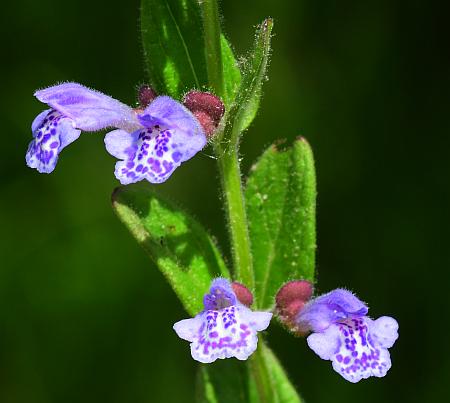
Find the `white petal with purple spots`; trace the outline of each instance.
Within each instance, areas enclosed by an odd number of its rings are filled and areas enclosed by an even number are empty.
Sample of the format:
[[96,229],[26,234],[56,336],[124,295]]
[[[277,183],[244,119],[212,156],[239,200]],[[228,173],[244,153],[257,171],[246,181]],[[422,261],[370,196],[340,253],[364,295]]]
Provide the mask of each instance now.
[[201,362],[212,362],[219,358],[224,358],[235,357],[241,360],[246,360],[255,350],[257,346],[257,341],[256,330],[251,327],[242,317],[238,307],[232,306],[220,311],[206,311],[206,319],[202,327],[199,329],[198,338],[191,346],[192,357]]
[[26,156],[26,161],[28,166],[36,169],[41,173],[49,173],[53,171],[56,165],[60,151],[69,144],[77,139],[80,135],[80,130],[75,129],[73,121],[55,110],[43,111],[32,123],[33,137],[35,138],[30,142]]
[[170,129],[156,125],[151,128],[144,128],[131,134],[127,135],[123,133],[119,135],[117,131],[109,133],[104,140],[110,153],[123,159],[116,164],[115,175],[123,185],[136,182],[145,179],[152,183],[161,183],[167,180],[176,168],[183,162],[190,158],[205,145],[202,143],[197,145],[197,139],[193,145],[191,138],[187,138],[179,133],[177,129]]
[[124,185],[136,182],[145,179],[152,183],[161,183],[167,180],[176,168],[184,162],[190,159],[206,145],[206,136],[197,119],[182,105],[170,97],[162,96],[155,99],[137,118],[143,127],[131,133],[121,130],[116,130],[107,134],[105,138],[106,147],[109,153],[120,159],[115,168],[115,176]]
[[217,278],[212,281],[209,293],[205,294],[203,300],[204,310],[194,318],[178,321],[173,327],[179,337],[191,343],[191,354],[194,359],[203,363],[210,363],[216,360],[234,357],[240,360],[245,360],[257,349],[257,332],[265,330],[269,325],[272,316],[271,312],[254,312],[238,302],[236,295],[229,280],[222,278]]
[[233,305],[220,310],[207,310],[198,315],[194,318],[185,320],[178,322],[174,325],[174,329],[181,338],[191,341],[191,354],[194,359],[203,363],[210,363],[218,359],[222,359],[234,357],[240,360],[245,360],[256,350],[257,344],[257,331],[264,330],[269,324],[272,314],[264,312],[253,312],[249,309],[241,305]]
[[[377,322],[365,317],[346,320],[340,323],[333,324],[323,332],[311,334],[307,340],[309,347],[323,359],[327,359],[332,360],[333,369],[347,380],[354,383],[371,376],[384,377],[391,366],[390,356],[388,350],[379,343],[375,342],[372,337],[372,324]],[[392,321],[397,322],[393,319],[389,322],[392,326]]]

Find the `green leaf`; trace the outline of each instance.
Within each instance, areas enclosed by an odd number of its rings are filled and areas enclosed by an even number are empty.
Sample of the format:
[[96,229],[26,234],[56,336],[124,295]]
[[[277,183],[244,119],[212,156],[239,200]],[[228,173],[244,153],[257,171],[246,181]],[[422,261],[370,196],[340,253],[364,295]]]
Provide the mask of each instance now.
[[312,151],[305,139],[301,138],[296,140],[291,148],[281,151],[275,146],[269,147],[251,170],[251,174],[248,180],[245,193],[255,274],[256,288],[255,302],[259,308],[267,309],[272,306],[277,291],[286,282],[293,279],[314,280],[316,240],[315,221],[316,187],[314,163]]
[[302,403],[300,398],[274,353],[260,340],[258,349],[248,361],[244,362],[230,359],[200,366],[197,379],[196,402],[201,403],[226,403],[230,402],[237,403]]
[[[194,89],[203,90],[209,88],[204,50],[203,26],[200,7],[197,0],[141,0],[141,27],[144,55],[151,85],[158,93],[169,95],[179,100],[189,90]],[[230,45],[225,37],[221,35],[221,49],[224,78],[224,103],[228,108],[233,101],[240,83],[241,76],[239,68]]]
[[160,270],[164,274],[186,309],[193,316],[203,309],[202,298],[209,288],[212,278],[218,276],[229,277],[229,273],[222,259],[220,254],[211,238],[200,224],[184,212],[154,192],[153,188],[147,184],[138,184],[117,188],[112,196],[113,207],[119,218],[129,230]]
[[235,101],[228,114],[224,134],[224,140],[232,146],[236,145],[240,135],[251,123],[256,115],[260,102],[262,91],[262,84],[265,80],[271,49],[271,40],[273,24],[272,19],[266,19],[259,27],[257,31],[254,47],[249,57],[244,66],[242,74],[241,84],[236,95]]
[[158,93],[166,94],[178,99],[187,91],[194,88],[201,89],[207,82],[207,75],[205,61],[201,14],[197,0],[141,0],[141,26],[144,54],[151,84]]
[[250,56],[244,68],[242,83],[236,100],[240,107],[239,118],[241,124],[239,129],[242,133],[250,124],[256,115],[259,106],[262,93],[262,85],[266,77],[271,50],[271,41],[273,25],[273,20],[269,18],[264,21],[260,26],[257,32],[254,47]]
[[230,107],[234,100],[238,89],[240,85],[241,81],[241,73],[239,67],[232,50],[230,45],[227,40],[222,33],[221,38],[221,49],[223,69],[224,81],[224,93],[223,100],[226,107]]

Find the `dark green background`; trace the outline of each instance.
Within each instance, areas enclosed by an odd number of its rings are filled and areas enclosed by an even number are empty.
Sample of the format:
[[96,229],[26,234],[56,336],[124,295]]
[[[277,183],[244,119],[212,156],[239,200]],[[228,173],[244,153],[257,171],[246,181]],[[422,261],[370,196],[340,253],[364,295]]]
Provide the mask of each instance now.
[[[315,152],[318,180],[318,289],[324,292],[342,285],[354,291],[371,306],[371,316],[392,315],[400,322],[400,337],[392,351],[393,366],[386,379],[371,379],[352,386],[309,350],[304,340],[291,337],[273,322],[268,341],[284,362],[293,381],[308,402],[440,402],[447,394],[450,375],[450,345],[447,332],[449,275],[448,218],[449,91],[448,22],[447,12],[426,1],[229,1],[223,3],[225,29],[238,54],[243,55],[253,42],[254,26],[268,15],[276,20],[272,62],[260,113],[243,141],[244,173],[266,146],[279,137],[291,140],[300,133],[308,139]],[[132,104],[136,85],[145,81],[138,25],[138,1],[84,0],[70,2],[19,0],[2,4],[1,19],[1,187],[0,210],[1,235],[0,286],[0,399],[1,403],[158,402],[192,402],[196,364],[190,357],[188,343],[179,340],[171,329],[174,322],[186,316],[171,290],[113,214],[109,199],[116,182],[113,175],[114,160],[103,148],[103,134],[88,134],[65,150],[53,175],[41,175],[25,166],[24,155],[31,137],[30,123],[43,108],[32,96],[34,90],[63,81],[78,81]],[[160,189],[187,207],[219,240],[227,251],[224,221],[217,190],[217,171],[208,149],[177,171]]]

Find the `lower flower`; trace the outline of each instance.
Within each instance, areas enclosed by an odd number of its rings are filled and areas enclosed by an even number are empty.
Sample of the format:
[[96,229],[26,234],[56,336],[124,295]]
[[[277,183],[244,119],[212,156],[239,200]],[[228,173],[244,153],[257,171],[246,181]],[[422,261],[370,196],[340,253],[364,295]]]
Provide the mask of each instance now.
[[191,354],[194,359],[203,363],[210,363],[216,360],[234,357],[240,360],[245,360],[257,349],[257,332],[264,330],[268,327],[273,313],[265,312],[254,312],[239,302],[228,280],[221,278],[213,280],[209,293],[204,296],[204,310],[193,318],[180,321],[174,324],[174,329],[180,338],[191,342]]
[[297,318],[297,325],[304,331],[314,331],[307,338],[308,346],[322,359],[332,361],[333,369],[350,382],[354,383],[372,376],[379,377],[384,377],[392,365],[388,348],[392,347],[398,337],[398,324],[396,320],[390,317],[386,316],[373,320],[366,316],[368,310],[366,306],[349,291],[338,289],[314,299],[306,305]]

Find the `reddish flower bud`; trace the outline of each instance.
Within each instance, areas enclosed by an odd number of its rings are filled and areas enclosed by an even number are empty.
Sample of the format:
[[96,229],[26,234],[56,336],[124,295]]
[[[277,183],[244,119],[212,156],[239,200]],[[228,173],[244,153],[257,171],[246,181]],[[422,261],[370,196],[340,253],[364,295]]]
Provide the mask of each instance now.
[[299,300],[295,300],[293,301],[292,301],[283,308],[283,317],[288,318],[295,318],[298,313],[299,313],[306,303],[307,302]]
[[141,85],[138,90],[138,98],[139,106],[143,109],[145,109],[157,96],[156,92],[153,89],[153,88],[147,85]]
[[193,114],[197,119],[205,132],[205,133],[208,138],[213,134],[216,129],[216,125],[210,116],[206,112],[200,111],[192,111]]
[[313,291],[313,284],[306,280],[295,280],[287,283],[282,286],[278,292],[276,296],[276,300],[277,306],[282,306],[295,300],[307,301],[311,298]]
[[253,300],[253,296],[251,292],[247,287],[240,283],[236,282],[232,282],[231,285],[234,292],[239,301],[240,302],[248,307],[252,306]]
[[296,328],[295,319],[298,314],[312,296],[313,292],[313,286],[311,282],[304,280],[294,280],[283,285],[278,292],[276,296],[276,310],[281,321],[293,331],[299,333],[299,329]]
[[183,103],[197,118],[209,137],[216,129],[225,111],[224,103],[216,96],[210,93],[193,90],[185,95]]

